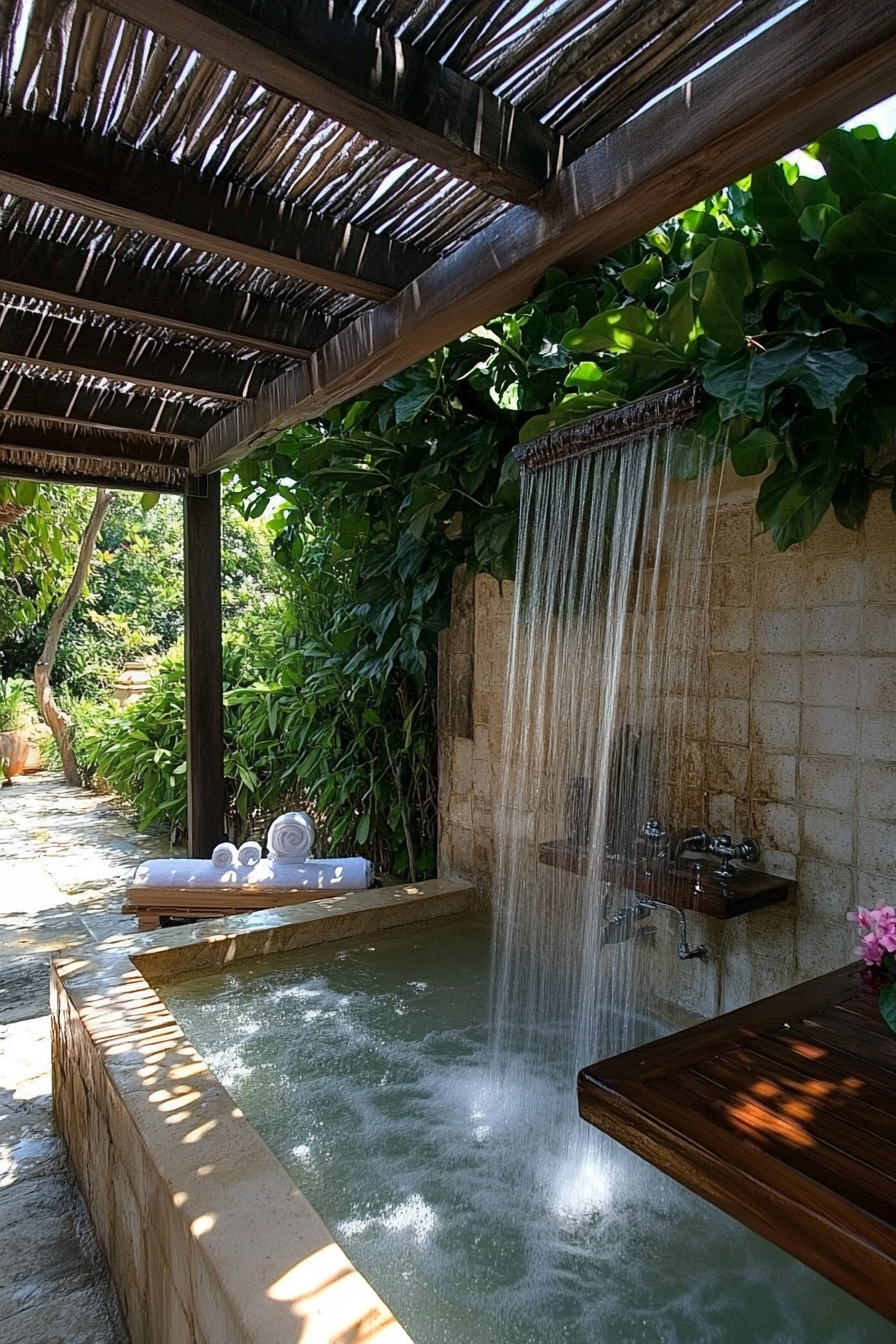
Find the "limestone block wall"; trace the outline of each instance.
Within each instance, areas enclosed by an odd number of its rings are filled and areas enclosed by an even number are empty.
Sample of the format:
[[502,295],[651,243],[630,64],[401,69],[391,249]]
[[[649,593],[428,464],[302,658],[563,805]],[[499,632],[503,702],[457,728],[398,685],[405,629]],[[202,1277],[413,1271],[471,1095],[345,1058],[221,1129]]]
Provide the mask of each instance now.
[[[695,699],[689,734],[687,814],[669,819],[754,835],[764,850],[762,867],[799,880],[798,896],[786,905],[724,922],[693,917],[692,941],[706,941],[713,955],[706,964],[686,963],[676,973],[679,1006],[706,1014],[725,1010],[844,964],[853,944],[843,916],[852,903],[896,898],[896,521],[885,494],[876,495],[869,518],[859,534],[844,530],[829,516],[808,542],[781,555],[759,528],[754,512],[755,482],[742,482],[728,471],[719,482],[719,510],[713,537],[705,648],[694,653],[703,659],[702,692]],[[468,876],[490,891],[494,853],[492,810],[501,766],[503,702],[513,588],[481,575],[468,583],[460,573],[455,580],[454,619],[443,637],[440,705],[441,787],[440,872]],[[672,925],[667,938],[658,937],[644,959],[675,957]]]

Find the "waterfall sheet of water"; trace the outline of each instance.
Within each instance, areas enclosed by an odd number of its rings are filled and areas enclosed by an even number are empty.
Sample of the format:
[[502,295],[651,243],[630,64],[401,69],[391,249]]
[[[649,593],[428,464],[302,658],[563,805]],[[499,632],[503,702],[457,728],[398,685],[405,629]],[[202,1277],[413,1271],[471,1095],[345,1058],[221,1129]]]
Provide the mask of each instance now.
[[[628,941],[601,946],[607,917],[631,904],[614,859],[631,851],[648,816],[682,824],[702,822],[702,782],[690,768],[687,727],[695,710],[693,690],[703,690],[707,616],[707,552],[711,544],[713,477],[698,461],[691,481],[676,481],[667,466],[678,445],[674,433],[658,431],[643,439],[523,475],[519,556],[505,712],[502,784],[496,815],[495,942],[491,1018],[495,1067],[499,1080],[523,1051],[546,1072],[565,1077],[568,1108],[531,1118],[549,1137],[548,1147],[593,1161],[593,1140],[575,1116],[574,1074],[583,1065],[634,1045],[633,1025],[648,996],[671,998],[654,969],[645,985],[643,940],[634,921]],[[587,875],[579,877],[539,861],[539,845],[571,834],[587,852]],[[668,915],[653,918],[658,936],[677,941],[677,928]]]

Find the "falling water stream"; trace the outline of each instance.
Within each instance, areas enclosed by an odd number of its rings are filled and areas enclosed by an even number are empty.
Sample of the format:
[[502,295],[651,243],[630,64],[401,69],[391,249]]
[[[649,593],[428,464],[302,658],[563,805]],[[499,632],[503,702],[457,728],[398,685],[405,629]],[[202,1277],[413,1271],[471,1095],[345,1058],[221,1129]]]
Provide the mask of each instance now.
[[[699,823],[700,779],[687,760],[688,723],[701,712],[707,606],[706,577],[714,514],[710,473],[695,471],[684,485],[665,468],[676,445],[660,432],[639,443],[564,462],[525,478],[497,829],[496,926],[469,917],[254,961],[164,987],[165,999],[248,1117],[302,1186],[346,1250],[419,1344],[896,1344],[896,1331],[883,1319],[579,1120],[575,1100],[575,1072],[587,1063],[677,1028],[667,958],[651,958],[644,938],[607,942],[605,916],[628,903],[611,858],[629,850],[648,815]],[[539,846],[572,835],[591,873],[581,878],[539,861]]]

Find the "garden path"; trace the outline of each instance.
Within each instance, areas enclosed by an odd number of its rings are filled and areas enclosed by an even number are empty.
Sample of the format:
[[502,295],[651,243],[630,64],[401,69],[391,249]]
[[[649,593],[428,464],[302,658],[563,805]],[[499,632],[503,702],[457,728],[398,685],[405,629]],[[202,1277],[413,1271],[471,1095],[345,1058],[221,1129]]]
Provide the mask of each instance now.
[[127,879],[142,858],[169,852],[166,839],[137,833],[122,811],[107,798],[65,784],[61,775],[43,773],[19,779],[0,791],[0,1336],[5,1344],[127,1344],[128,1337],[120,1317],[111,1285],[51,1114],[49,1004],[49,965],[52,955],[81,946],[132,936],[137,920],[119,914]]

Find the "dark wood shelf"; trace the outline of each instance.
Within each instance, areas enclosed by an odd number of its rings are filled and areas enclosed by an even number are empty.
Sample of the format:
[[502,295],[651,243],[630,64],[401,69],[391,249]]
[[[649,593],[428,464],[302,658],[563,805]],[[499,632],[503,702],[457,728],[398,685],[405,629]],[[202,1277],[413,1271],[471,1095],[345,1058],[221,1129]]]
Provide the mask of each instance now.
[[[618,879],[633,892],[685,910],[692,910],[719,919],[727,919],[785,901],[796,886],[795,882],[766,873],[749,869],[739,869],[730,881],[721,881],[712,874],[721,862],[716,857],[703,860],[683,860],[673,864],[664,864],[649,874],[642,865],[626,864],[617,870]],[[588,852],[568,839],[543,843],[539,849],[539,862],[582,876],[588,869]]]
[[579,1074],[579,1109],[582,1117],[887,1317],[896,1322],[896,1041],[879,1016],[876,989],[855,964],[723,1016],[588,1067]]

